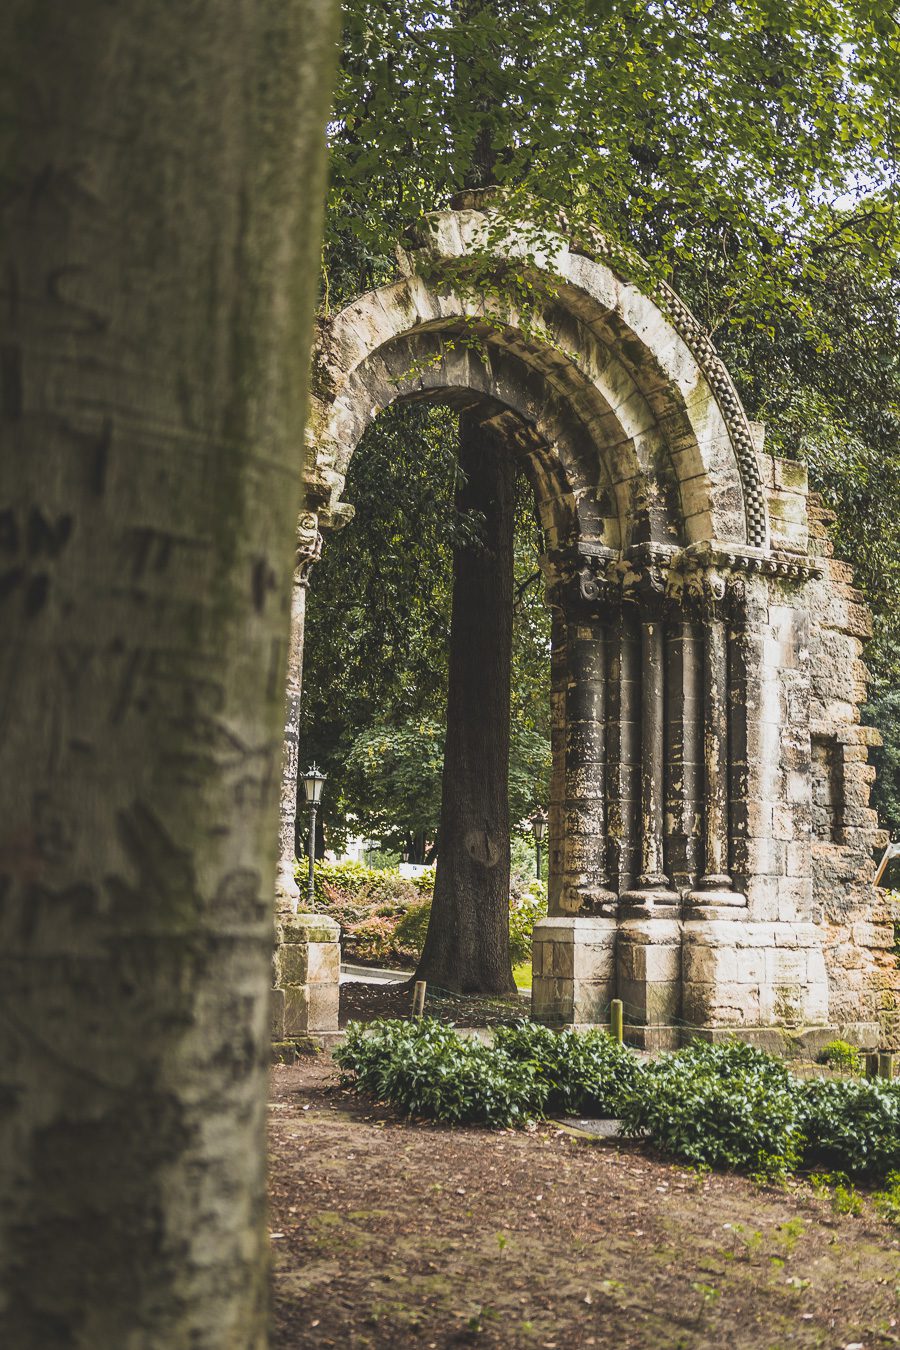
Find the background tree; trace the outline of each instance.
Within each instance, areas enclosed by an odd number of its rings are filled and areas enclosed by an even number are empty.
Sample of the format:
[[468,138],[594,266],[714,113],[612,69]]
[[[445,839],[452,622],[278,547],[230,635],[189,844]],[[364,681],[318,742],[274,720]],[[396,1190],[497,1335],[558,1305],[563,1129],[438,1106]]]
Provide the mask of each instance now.
[[[352,0],[345,10],[344,48],[332,134],[334,167],[325,256],[327,306],[393,275],[393,240],[418,213],[444,204],[470,177],[486,136],[495,150],[490,171],[507,188],[507,212],[534,215],[549,229],[563,212],[572,231],[602,229],[610,239],[642,252],[652,273],[669,277],[706,325],[730,364],[751,415],[767,421],[769,449],[808,459],[813,483],[838,511],[837,548],[854,563],[876,614],[873,715],[889,726],[881,692],[897,681],[898,523],[893,507],[897,469],[897,105],[900,43],[894,6],[888,3],[647,3],[497,0],[490,6],[420,1],[404,7],[403,20],[379,0]],[[429,532],[446,508],[438,495],[395,517],[401,538]],[[436,461],[427,435],[417,441],[418,470],[430,474]],[[434,680],[436,646],[425,641],[421,668],[426,687]],[[434,626],[438,636],[446,624],[449,591],[445,579]],[[460,70],[480,96],[469,103],[455,96]],[[419,629],[412,629],[406,665],[416,665]],[[369,692],[377,719],[382,697],[376,673]],[[378,614],[390,611],[391,575],[387,575]],[[347,490],[361,508],[365,491],[359,479]]]
[[[328,541],[310,587],[301,734],[304,752],[328,769],[324,813],[330,845],[341,845],[349,833],[360,833],[402,852],[416,847],[409,834],[424,831],[432,844],[437,837],[446,714],[452,557],[457,540],[481,541],[480,513],[456,511],[456,417],[449,408],[413,406],[385,410],[368,431],[351,462],[345,497],[356,505],[355,520]],[[515,523],[512,727],[509,782],[510,818],[516,823],[547,799],[549,775],[549,618],[537,563],[542,547],[531,488],[520,475],[516,485]]]
[[0,1070],[0,1344],[22,1350],[69,1346],[263,1347],[268,1342],[265,1135],[277,794],[284,714],[284,673],[311,313],[316,283],[325,124],[336,13],[327,0],[161,5],[155,0],[84,1],[8,0],[0,11]]

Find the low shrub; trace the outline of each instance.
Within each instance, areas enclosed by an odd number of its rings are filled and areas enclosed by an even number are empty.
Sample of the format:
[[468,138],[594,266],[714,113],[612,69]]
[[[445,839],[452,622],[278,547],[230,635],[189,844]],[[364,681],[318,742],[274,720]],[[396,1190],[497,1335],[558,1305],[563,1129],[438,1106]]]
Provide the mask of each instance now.
[[900,1171],[894,1171],[887,1176],[884,1188],[874,1194],[872,1198],[876,1209],[881,1218],[894,1225],[900,1227]]
[[316,863],[314,873],[316,910],[326,913],[341,925],[342,954],[347,960],[401,966],[415,965],[419,957],[430,910],[435,871],[431,869],[413,878],[402,877],[397,869],[373,869],[351,860],[335,864],[322,861]]
[[409,1115],[431,1117],[450,1124],[479,1123],[500,1127],[521,1125],[543,1114],[547,1088],[530,1062],[514,1059],[500,1049],[460,1036],[450,1027],[430,1018],[412,1021],[384,1020],[364,1026],[352,1023],[334,1056],[348,1081]]
[[797,1101],[800,1124],[805,1138],[804,1161],[810,1164],[825,1163],[848,1174],[881,1176],[900,1168],[900,1082],[883,1080],[813,1080],[795,1080],[794,1094]]
[[532,950],[532,939],[534,926],[541,919],[547,917],[547,890],[545,884],[533,878],[528,888],[519,897],[511,896],[509,918],[510,944],[511,959],[514,967],[530,961]]
[[858,1049],[846,1041],[838,1039],[830,1042],[824,1046],[818,1057],[819,1062],[837,1069],[844,1069],[857,1074],[861,1069],[861,1058]]
[[410,1115],[432,1117],[452,1124],[468,1122],[510,1127],[551,1114],[619,1116],[627,1136],[649,1136],[655,1148],[694,1166],[739,1170],[774,1180],[799,1166],[827,1166],[830,1176],[893,1176],[883,1202],[886,1212],[900,1197],[900,1081],[798,1079],[781,1061],[740,1041],[717,1045],[698,1042],[645,1066],[603,1031],[555,1030],[529,1022],[497,1029],[493,1046],[460,1037],[451,1026],[424,1019],[349,1026],[346,1040],[334,1054],[348,1081]]
[[627,1098],[637,1090],[642,1071],[633,1053],[599,1029],[579,1033],[570,1028],[557,1032],[546,1026],[524,1022],[513,1027],[499,1028],[495,1036],[495,1045],[514,1060],[531,1064],[547,1089],[546,1106],[548,1111],[568,1115],[589,1114],[600,1117],[617,1117],[623,1109]]
[[[342,953],[346,960],[402,967],[416,966],[420,956],[428,926],[435,874],[433,867],[413,878],[401,876],[398,868],[374,869],[350,860],[339,863],[317,862],[314,871],[315,908],[335,919],[342,928]],[[522,895],[510,896],[510,945],[513,966],[530,960],[533,927],[547,912],[546,886],[533,878]],[[301,885],[305,887],[305,870],[298,864],[297,874]]]
[[635,1137],[647,1131],[656,1147],[693,1165],[742,1170],[771,1179],[783,1176],[799,1161],[802,1139],[793,1078],[779,1061],[747,1044],[734,1042],[718,1045],[695,1042],[684,1049],[659,1058],[643,1071],[639,1090],[626,1097],[622,1113],[625,1132]]

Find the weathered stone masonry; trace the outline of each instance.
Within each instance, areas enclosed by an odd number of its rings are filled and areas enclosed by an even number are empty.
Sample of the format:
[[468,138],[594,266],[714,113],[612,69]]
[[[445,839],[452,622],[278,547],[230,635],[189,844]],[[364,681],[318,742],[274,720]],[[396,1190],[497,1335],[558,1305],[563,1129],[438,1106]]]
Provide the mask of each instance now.
[[[505,436],[533,485],[546,540],[544,572],[552,616],[552,788],[550,808],[550,916],[534,934],[534,1015],[558,1023],[602,1024],[613,996],[624,1000],[630,1040],[644,1044],[676,1045],[688,1029],[714,1036],[733,1031],[765,1040],[774,1028],[840,1030],[861,1043],[875,1043],[899,1032],[893,917],[871,883],[878,824],[869,806],[868,730],[858,724],[865,677],[860,654],[869,619],[847,568],[830,557],[823,511],[808,496],[803,468],[768,456],[710,342],[678,299],[662,286],[649,297],[610,264],[599,239],[590,246],[554,238],[540,257],[528,256],[523,232],[500,227],[488,200],[466,193],[454,209],[429,218],[401,254],[399,279],[358,299],[319,327],[306,501],[326,534],[350,513],[340,498],[352,452],[373,417],[394,400],[435,399],[473,410]],[[525,316],[503,286],[509,260],[529,269],[538,298]],[[497,278],[489,296],[478,283],[487,259]],[[470,258],[477,267],[471,287],[459,279]]]

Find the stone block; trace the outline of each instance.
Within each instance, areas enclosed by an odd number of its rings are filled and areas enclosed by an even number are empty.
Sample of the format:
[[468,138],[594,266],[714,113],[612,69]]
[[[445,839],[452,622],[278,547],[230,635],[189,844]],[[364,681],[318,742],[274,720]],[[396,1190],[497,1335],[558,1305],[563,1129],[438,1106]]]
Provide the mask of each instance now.
[[614,975],[614,947],[612,943],[593,944],[589,943],[578,943],[573,948],[573,973],[576,980],[597,981],[610,981]]
[[[774,481],[773,486],[780,491],[792,494],[798,494],[805,498],[808,492],[808,470],[806,465],[797,461],[773,457]],[[806,514],[804,509],[803,518]]]
[[316,942],[339,943],[340,927],[334,920],[324,915],[305,913],[299,913],[294,915],[280,916],[276,922],[276,940],[279,945]]
[[318,984],[314,985],[289,985],[284,990],[284,1038],[288,1039],[313,1034],[337,1031],[339,1014],[339,988],[335,985]]
[[270,993],[271,1040],[276,1041],[281,1041],[285,1039],[284,1025],[285,1021],[285,998],[283,989],[273,988]]
[[686,943],[683,952],[683,978],[686,983],[703,983],[711,985],[727,981],[736,981],[738,977],[738,954],[736,948],[704,946],[699,943]]
[[283,996],[283,1036],[278,1039],[286,1039],[307,1034],[311,1028],[309,1024],[309,988],[306,984],[285,986],[280,991]]
[[765,977],[765,954],[762,948],[743,948],[736,952],[736,968],[733,983],[758,985],[762,983]]
[[304,985],[308,982],[309,962],[309,943],[293,943],[288,945],[282,945],[277,948],[274,955],[275,983],[279,989],[289,985]]
[[805,949],[783,948],[765,952],[765,970],[766,982],[772,985],[787,983],[802,985],[807,981],[807,953]]
[[339,942],[330,943],[310,943],[308,951],[308,981],[312,984],[338,984],[340,979],[340,970],[341,956]]

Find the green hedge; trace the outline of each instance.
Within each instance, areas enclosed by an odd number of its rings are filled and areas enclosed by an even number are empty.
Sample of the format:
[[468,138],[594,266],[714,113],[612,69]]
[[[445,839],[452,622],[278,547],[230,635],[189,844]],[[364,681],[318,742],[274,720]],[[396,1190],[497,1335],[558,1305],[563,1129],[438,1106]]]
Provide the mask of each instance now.
[[429,1019],[352,1024],[335,1055],[346,1081],[411,1115],[430,1117],[453,1124],[468,1122],[508,1127],[555,1114],[621,1117],[626,1136],[649,1137],[658,1150],[695,1166],[735,1169],[768,1178],[780,1178],[800,1167],[828,1166],[848,1175],[882,1177],[900,1169],[900,1081],[804,1080],[791,1073],[780,1060],[738,1041],[716,1046],[699,1042],[645,1064],[601,1030],[556,1032],[529,1022],[498,1030],[492,1046],[460,1037],[452,1028]]
[[[373,869],[352,861],[338,863],[317,862],[314,871],[314,889],[316,909],[334,918],[342,928],[342,952],[346,959],[385,965],[408,966],[417,964],[427,931],[434,881],[434,868],[414,878],[402,877],[397,869]],[[546,915],[546,888],[533,880],[523,895],[510,901],[510,940],[512,963],[517,965],[530,959],[532,932],[535,922]],[[298,878],[304,886],[303,869],[298,864]]]

